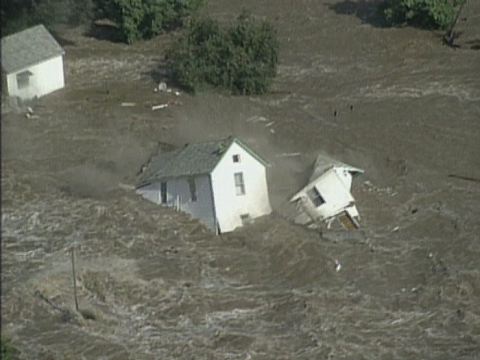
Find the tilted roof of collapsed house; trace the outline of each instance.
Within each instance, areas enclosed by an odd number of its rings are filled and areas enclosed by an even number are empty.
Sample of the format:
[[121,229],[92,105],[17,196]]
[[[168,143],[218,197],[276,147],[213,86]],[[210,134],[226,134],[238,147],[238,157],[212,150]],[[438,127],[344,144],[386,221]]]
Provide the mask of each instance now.
[[327,171],[332,168],[337,167],[343,168],[354,175],[355,174],[360,174],[364,173],[364,170],[360,169],[339,161],[332,158],[327,155],[323,154],[319,154],[316,160],[314,165],[312,174],[309,180],[309,182],[313,181],[319,177]]
[[63,55],[64,51],[58,43],[43,25],[38,25],[22,31],[2,38],[1,41],[1,64],[5,72],[9,73],[17,71],[39,63],[59,55]]
[[235,142],[260,162],[265,165],[269,164],[246,145],[238,139],[233,137],[229,137],[224,139],[190,144],[185,145],[183,148],[168,152],[162,153],[157,156],[152,158],[148,168],[140,178],[139,187],[153,181],[169,178],[206,174],[211,173],[222,158],[227,149]]

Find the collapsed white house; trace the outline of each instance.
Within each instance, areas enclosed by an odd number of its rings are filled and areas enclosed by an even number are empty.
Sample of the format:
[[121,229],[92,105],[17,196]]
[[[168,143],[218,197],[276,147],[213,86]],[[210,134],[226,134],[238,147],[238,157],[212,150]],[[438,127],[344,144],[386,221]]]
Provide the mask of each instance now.
[[229,232],[260,216],[269,214],[271,210],[269,199],[266,175],[267,162],[237,138],[230,137],[225,139],[200,143],[188,144],[184,147],[174,151],[163,153],[152,159],[142,175],[136,190],[140,194],[145,198],[157,204],[175,208],[189,214],[198,219],[214,232]]
[[360,227],[359,222],[360,216],[355,204],[355,201],[351,193],[352,180],[355,175],[364,173],[363,170],[346,164],[333,159],[325,155],[319,155],[316,160],[313,173],[307,185],[293,196],[290,201],[296,205],[297,212],[294,221],[299,224],[316,226],[325,222],[329,228],[334,219],[338,218],[343,226],[349,229],[354,229]]

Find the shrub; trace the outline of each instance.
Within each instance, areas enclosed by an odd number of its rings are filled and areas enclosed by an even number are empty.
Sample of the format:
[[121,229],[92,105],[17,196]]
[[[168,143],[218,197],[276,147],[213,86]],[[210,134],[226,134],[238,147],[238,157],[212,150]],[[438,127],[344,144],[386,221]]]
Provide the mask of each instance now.
[[457,11],[459,7],[465,0],[386,0],[380,8],[388,24],[393,25],[401,25],[405,23],[426,28],[433,28],[446,29],[454,22]]
[[242,13],[233,25],[225,29],[220,26],[218,22],[211,19],[192,20],[181,39],[167,52],[167,64],[173,76],[180,85],[193,92],[202,86],[209,85],[225,88],[237,94],[261,94],[267,91],[276,73],[276,67],[278,59],[278,43],[275,31],[271,25],[264,21],[258,22],[246,13]]
[[116,23],[119,27],[125,42],[130,43],[140,39],[147,39],[159,34],[164,31],[172,30],[182,25],[185,18],[193,13],[203,4],[204,0],[97,0],[99,11],[100,14]]

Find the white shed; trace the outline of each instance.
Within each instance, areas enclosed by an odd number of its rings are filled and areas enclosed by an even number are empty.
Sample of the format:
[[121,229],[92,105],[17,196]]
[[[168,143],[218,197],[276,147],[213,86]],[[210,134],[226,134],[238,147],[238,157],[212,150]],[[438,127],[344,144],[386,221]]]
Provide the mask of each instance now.
[[43,25],[38,25],[22,31],[2,38],[1,45],[2,82],[7,91],[7,95],[16,96],[24,100],[28,100],[33,98],[42,96],[64,87],[64,78],[63,59],[64,51],[54,38]]
[[299,212],[295,220],[297,223],[306,224],[318,222],[325,222],[329,225],[337,216],[344,227],[351,228],[359,228],[359,214],[355,204],[355,200],[351,194],[352,179],[355,175],[363,173],[363,170],[343,163],[333,159],[325,155],[319,155],[316,160],[313,173],[308,184],[291,198],[291,202],[295,203],[296,207]]
[[188,144],[181,149],[161,154],[151,160],[143,175],[137,188],[137,192],[150,201],[167,206],[173,207],[190,214],[202,222],[213,231],[228,232],[249,222],[253,219],[271,213],[266,176],[266,161],[237,138],[230,137],[222,140]]

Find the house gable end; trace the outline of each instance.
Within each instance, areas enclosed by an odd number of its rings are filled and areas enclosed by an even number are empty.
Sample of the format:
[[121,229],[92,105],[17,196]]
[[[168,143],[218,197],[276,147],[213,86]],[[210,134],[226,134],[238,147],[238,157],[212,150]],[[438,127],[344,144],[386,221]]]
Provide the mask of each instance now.
[[210,173],[213,173],[222,161],[225,161],[226,156],[233,145],[233,144],[237,144],[243,150],[258,162],[265,167],[270,166],[270,163],[268,162],[259,155],[245,144],[237,138],[232,138],[232,140],[228,146],[224,151],[221,157],[218,161],[217,163]]

